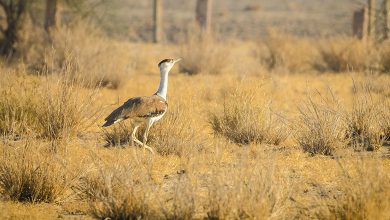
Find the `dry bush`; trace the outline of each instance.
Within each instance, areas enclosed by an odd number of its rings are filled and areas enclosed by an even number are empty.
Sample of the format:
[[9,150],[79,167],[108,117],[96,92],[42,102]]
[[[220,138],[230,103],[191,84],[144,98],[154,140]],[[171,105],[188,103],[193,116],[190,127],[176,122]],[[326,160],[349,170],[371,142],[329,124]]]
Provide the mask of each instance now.
[[181,71],[190,74],[197,74],[201,73],[216,74],[222,73],[225,69],[229,67],[229,62],[230,51],[226,44],[221,42],[215,36],[206,34],[201,34],[196,30],[191,32],[188,36],[185,43],[181,47],[180,54],[184,59],[179,63]]
[[73,81],[64,73],[57,77],[47,77],[44,79],[29,78],[26,74],[20,77],[15,76],[6,84],[1,89],[2,96],[0,98],[0,129],[3,135],[13,139],[31,135],[50,140],[59,140],[74,136],[78,132],[87,128],[96,120],[98,110],[94,105],[94,101],[97,95],[97,90],[84,91],[75,85]]
[[300,39],[284,33],[277,31],[273,30],[269,32],[269,36],[264,43],[258,43],[258,48],[256,52],[256,55],[261,64],[267,67],[271,70],[279,70],[284,69],[290,72],[304,72],[312,70],[316,61],[319,57],[317,48],[313,46],[313,42],[307,39]]
[[386,73],[390,73],[390,42],[389,40],[380,44],[379,47],[380,60],[379,63],[380,71]]
[[286,139],[288,135],[282,124],[279,120],[275,119],[275,115],[270,110],[270,104],[263,101],[258,101],[255,96],[256,92],[237,87],[228,93],[225,98],[223,105],[223,109],[216,113],[211,113],[209,121],[215,134],[224,136],[228,139],[239,144],[260,143],[264,143],[277,145]]
[[21,83],[21,80],[16,77],[8,78],[4,77],[2,80],[3,84],[0,89],[0,132],[2,136],[12,139],[19,139],[23,137],[23,136],[27,136],[33,133],[37,120],[35,116],[36,116],[36,110],[34,107],[34,96],[33,98],[34,91],[31,87],[25,84]]
[[303,106],[299,108],[299,114],[300,112],[298,123],[294,123],[295,139],[305,152],[307,152],[313,155],[317,154],[328,155],[333,155],[337,150],[345,147],[347,143],[345,139],[346,124],[344,118],[345,116],[337,100],[333,96],[331,99],[327,98],[323,98],[318,102],[314,101],[310,96],[307,101]]
[[[249,155],[243,154],[242,158],[238,158],[234,164],[225,164],[217,162],[211,168],[210,178],[206,180],[206,185],[208,192],[206,204],[207,219],[268,219],[272,217],[276,217],[287,205],[286,201],[288,197],[290,188],[283,178],[277,174],[276,167],[269,159],[263,160],[259,158],[253,159],[248,159]],[[277,181],[277,185],[273,184]]]
[[38,104],[36,108],[39,130],[40,128],[40,136],[47,139],[52,140],[66,139],[75,135],[80,131],[84,130],[90,126],[95,120],[97,116],[97,108],[95,108],[94,103],[96,96],[96,90],[87,91],[87,94],[83,94],[81,90],[73,83],[75,82],[65,76],[61,76],[57,79],[48,80],[46,86],[42,86]]
[[382,112],[385,108],[382,107],[388,103],[383,100],[378,100],[374,98],[369,88],[363,84],[359,87],[354,84],[353,104],[351,112],[348,114],[347,119],[348,127],[347,134],[347,138],[350,139],[350,144],[355,150],[360,151],[371,151],[378,150],[383,144],[385,138],[383,132],[385,132],[385,124],[381,122],[387,118],[381,118],[385,116]]
[[328,204],[328,212],[326,212],[321,216],[325,219],[389,219],[390,215],[389,211],[390,207],[390,176],[386,169],[385,164],[377,160],[365,159],[351,159],[339,161],[341,174],[337,182],[337,186],[341,193],[336,197],[336,201]]
[[34,71],[38,73],[61,73],[70,66],[72,66],[71,70],[72,76],[77,82],[87,87],[103,86],[116,89],[129,79],[131,68],[129,49],[122,43],[118,43],[108,39],[94,27],[89,24],[80,22],[68,27],[64,27],[52,32],[51,38],[45,41],[41,38],[47,38],[44,33],[33,35],[31,41],[42,42],[41,44],[26,44],[24,51],[25,61],[30,67]]
[[335,72],[352,71],[363,71],[367,69],[369,65],[370,61],[370,55],[368,50],[368,46],[366,42],[353,38],[336,38],[327,40],[320,45],[319,49],[323,64],[319,63],[318,66],[325,65],[319,69],[329,70]]
[[52,154],[46,149],[31,141],[32,140],[27,140],[24,146],[1,146],[0,175],[0,192],[8,199],[23,202],[53,202],[62,197],[73,180],[70,174],[66,168],[66,164],[63,158],[57,156]]
[[161,212],[165,219],[194,219],[196,212],[196,199],[197,201],[196,193],[198,189],[195,182],[196,182],[195,177],[185,173],[180,173],[177,178],[169,181],[165,184],[168,189],[167,191],[168,197],[165,201],[168,202],[161,204],[160,208]]
[[102,160],[97,163],[101,164],[94,170],[81,179],[81,184],[77,187],[81,194],[82,198],[88,200],[90,207],[90,211],[93,216],[100,219],[151,219],[156,217],[156,214],[152,206],[153,202],[151,200],[150,195],[152,192],[152,182],[148,174],[148,170],[143,169],[140,164],[115,160],[117,162],[106,166]]

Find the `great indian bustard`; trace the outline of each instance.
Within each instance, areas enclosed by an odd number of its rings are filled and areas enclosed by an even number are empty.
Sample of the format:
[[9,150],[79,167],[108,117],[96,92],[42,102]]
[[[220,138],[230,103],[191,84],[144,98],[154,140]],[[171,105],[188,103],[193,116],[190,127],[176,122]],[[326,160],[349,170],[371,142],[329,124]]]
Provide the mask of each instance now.
[[[113,111],[110,115],[105,118],[105,122],[103,127],[106,127],[127,119],[132,119],[134,123],[134,126],[132,134],[132,140],[136,143],[142,146],[147,149],[152,153],[154,153],[151,147],[146,145],[148,135],[150,127],[157,121],[163,117],[167,110],[168,105],[167,100],[168,76],[170,71],[176,62],[180,61],[181,58],[177,59],[165,59],[161,61],[158,65],[160,72],[160,83],[157,92],[150,96],[137,97],[131,98],[122,105]],[[137,139],[136,135],[137,129],[143,124],[147,125],[143,135],[143,140],[142,142]]]

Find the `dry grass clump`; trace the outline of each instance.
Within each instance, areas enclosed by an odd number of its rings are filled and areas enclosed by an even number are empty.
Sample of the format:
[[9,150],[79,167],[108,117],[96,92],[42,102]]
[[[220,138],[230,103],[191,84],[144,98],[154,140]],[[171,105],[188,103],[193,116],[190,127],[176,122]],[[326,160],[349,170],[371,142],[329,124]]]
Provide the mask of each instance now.
[[[32,70],[39,73],[62,73],[62,71],[72,65],[71,73],[72,77],[79,83],[87,87],[103,86],[116,89],[129,78],[131,70],[130,55],[129,53],[130,49],[123,43],[120,44],[108,39],[95,28],[89,24],[80,22],[68,27],[64,27],[52,32],[50,39],[36,47],[36,45],[24,50],[26,54],[26,61]],[[40,34],[38,37],[43,38]]]
[[90,126],[96,119],[98,110],[94,106],[94,101],[96,97],[96,90],[89,91],[87,94],[82,94],[82,91],[76,86],[72,80],[66,77],[60,77],[60,78],[48,81],[46,86],[42,86],[39,102],[36,107],[37,109],[37,118],[41,137],[51,140],[65,139],[72,136],[76,135],[78,131],[84,130]]
[[367,159],[349,159],[349,160],[339,162],[342,173],[337,183],[338,188],[340,189],[341,195],[336,198],[335,204],[327,204],[331,212],[324,218],[331,219],[389,219],[390,215],[389,211],[390,207],[390,176],[385,167],[385,164],[377,160]]
[[[22,77],[16,77],[1,89],[0,106],[0,129],[1,133],[9,138],[15,139],[25,136],[35,136],[50,140],[58,140],[67,138],[73,136],[78,132],[87,128],[93,123],[97,115],[97,109],[93,106],[96,95],[96,90],[85,92],[76,86],[72,80],[64,74],[59,77],[50,77],[35,80],[35,77],[30,78],[22,74]],[[21,87],[21,81],[24,82]]]
[[[249,159],[247,154],[243,154],[234,164],[226,164],[216,161],[215,165],[211,167],[211,171],[210,176],[207,180],[206,185],[208,193],[206,203],[206,210],[207,215],[206,219],[251,219],[276,217],[287,205],[287,200],[290,190],[288,185],[282,177],[278,175],[276,165],[271,163],[271,159]],[[273,183],[278,182],[277,186]]]
[[90,205],[90,211],[93,216],[99,219],[152,219],[156,217],[152,207],[153,203],[150,198],[152,183],[147,169],[143,169],[141,164],[127,162],[116,160],[114,164],[106,165],[102,164],[102,161],[98,161],[101,165],[81,179],[81,184],[77,187],[81,194],[82,198],[87,200]]
[[46,149],[39,146],[35,143],[28,140],[24,146],[1,146],[0,175],[0,191],[5,198],[22,202],[53,202],[60,198],[66,191],[72,180],[65,166],[65,163],[62,158],[52,154]]
[[[2,136],[12,139],[19,139],[26,135],[30,135],[34,130],[37,120],[35,116],[36,114],[36,110],[34,107],[34,98],[33,94],[31,87],[25,85],[20,82],[20,79],[16,79],[16,77],[13,77],[14,82],[7,85],[3,85],[0,91],[0,132]],[[5,80],[11,80],[9,79],[2,79]]]
[[197,32],[196,30],[195,33],[191,32],[188,36],[185,43],[181,47],[180,54],[184,59],[179,63],[181,71],[185,73],[192,74],[206,73],[211,74],[217,74],[222,73],[225,69],[229,67],[229,61],[230,51],[226,44],[227,43],[222,43],[215,36],[207,34],[196,34]]
[[[329,70],[335,72],[352,71],[362,71],[366,70],[369,65],[370,59],[370,55],[368,50],[368,46],[366,42],[353,38],[339,38],[335,39],[329,39],[324,42],[319,46],[319,50],[324,66],[319,69]],[[318,65],[321,66],[321,64]]]
[[286,131],[282,126],[283,124],[275,118],[270,109],[270,104],[263,101],[257,101],[255,95],[257,91],[250,91],[237,87],[226,95],[222,108],[218,113],[212,112],[209,121],[215,134],[224,136],[228,139],[239,144],[260,143],[264,143],[277,145],[286,139],[288,135]]
[[380,61],[379,63],[380,69],[380,71],[386,73],[390,73],[390,42],[389,40],[384,42],[379,46]]
[[362,151],[373,151],[379,149],[383,145],[385,137],[383,133],[387,128],[382,126],[387,124],[382,121],[387,119],[381,117],[386,116],[381,112],[384,110],[383,105],[387,104],[385,100],[376,100],[368,88],[362,85],[361,90],[354,84],[354,89],[353,104],[352,109],[347,118],[348,128],[347,132],[347,136],[350,140],[350,144],[355,150]]
[[338,102],[333,96],[330,100],[322,97],[320,102],[316,102],[310,96],[307,101],[303,106],[299,108],[299,122],[293,125],[295,132],[295,138],[304,151],[313,155],[317,154],[328,155],[333,155],[337,150],[346,146],[347,142],[345,139],[345,135],[346,125],[344,120],[345,116],[342,111]]
[[273,30],[269,32],[269,36],[264,42],[259,44],[259,49],[257,52],[257,56],[261,63],[271,70],[286,70],[293,73],[298,72],[306,72],[313,69],[315,63],[319,56],[317,48],[313,46],[313,42],[308,39],[300,39],[284,33],[277,31]]

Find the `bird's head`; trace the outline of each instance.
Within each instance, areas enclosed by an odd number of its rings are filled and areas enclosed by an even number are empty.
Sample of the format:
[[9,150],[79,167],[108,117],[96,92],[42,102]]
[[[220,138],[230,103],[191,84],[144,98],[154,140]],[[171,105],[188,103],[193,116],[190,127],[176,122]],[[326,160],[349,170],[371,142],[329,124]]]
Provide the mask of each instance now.
[[161,72],[166,72],[166,73],[170,71],[174,65],[176,63],[183,59],[181,58],[177,58],[179,59],[165,59],[161,61],[158,65],[158,68],[159,66]]

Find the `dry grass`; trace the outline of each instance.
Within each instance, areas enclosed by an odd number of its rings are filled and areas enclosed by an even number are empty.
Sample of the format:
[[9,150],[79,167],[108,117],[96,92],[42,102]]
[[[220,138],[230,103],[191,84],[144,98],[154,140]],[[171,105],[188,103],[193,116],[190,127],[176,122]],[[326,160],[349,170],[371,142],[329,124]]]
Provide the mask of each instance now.
[[363,150],[372,151],[377,150],[383,145],[385,137],[383,133],[386,129],[386,127],[382,128],[386,116],[381,112],[386,109],[382,107],[387,105],[385,100],[379,100],[374,97],[370,90],[371,89],[364,84],[362,86],[354,85],[354,93],[352,109],[347,119],[348,123],[347,137],[351,139],[350,145],[356,150]]
[[0,99],[0,130],[5,137],[12,139],[19,139],[23,136],[35,136],[50,140],[61,140],[76,135],[78,131],[86,129],[94,123],[97,115],[98,110],[93,106],[98,90],[94,90],[83,92],[65,73],[58,77],[47,77],[44,79],[33,79],[33,83],[20,86],[20,79],[13,77],[15,80],[10,81],[10,83],[1,88],[2,95]]
[[118,165],[114,164],[105,166],[98,166],[94,172],[90,172],[87,176],[82,178],[80,185],[78,186],[78,190],[82,192],[82,197],[88,201],[90,205],[90,211],[93,216],[100,219],[104,219],[108,218],[113,219],[136,219],[145,218],[147,219],[155,217],[152,209],[149,205],[151,203],[149,196],[152,190],[152,186],[150,180],[147,175],[138,175],[138,173],[142,173],[146,171],[130,163],[127,163]]
[[66,168],[66,161],[62,158],[50,153],[47,148],[42,147],[31,141],[26,141],[24,145],[20,146],[2,146],[1,150],[0,171],[0,190],[5,198],[12,200],[23,202],[31,202],[35,203],[40,202],[54,202],[64,195],[69,186],[72,182],[71,174]]
[[340,38],[336,39],[331,39],[327,40],[320,45],[319,50],[321,56],[324,63],[324,67],[320,67],[320,69],[328,70],[333,72],[358,71],[364,71],[369,67],[370,63],[369,45],[364,42],[357,39],[351,38]]
[[320,97],[320,101],[314,101],[312,97],[309,97],[305,104],[299,109],[300,114],[298,123],[294,123],[293,125],[295,133],[295,137],[299,145],[302,147],[303,151],[307,152],[313,155],[317,154],[328,155],[334,155],[338,149],[345,148],[347,143],[345,139],[346,124],[344,119],[345,115],[339,103],[332,94],[331,98]]
[[48,82],[46,88],[42,89],[41,97],[39,97],[38,112],[37,114],[38,124],[41,130],[40,136],[50,140],[64,139],[76,135],[78,131],[86,129],[94,123],[98,114],[94,104],[96,97],[96,89],[86,94],[81,94],[81,90],[76,86],[72,80],[66,77],[60,77],[59,79]]
[[[244,153],[237,161],[237,164],[222,167],[218,165],[218,156],[215,165],[211,167],[211,172],[210,179],[207,180],[206,186],[208,191],[207,200],[208,204],[206,209],[207,215],[207,219],[252,219],[260,217],[266,219],[277,216],[287,205],[287,200],[289,193],[289,186],[276,170],[276,165],[266,159],[258,158],[254,159],[248,159],[249,155]],[[274,181],[279,183],[277,187],[272,184]],[[271,157],[273,155],[266,155]]]
[[[12,80],[16,80],[16,83],[12,83],[9,85],[3,85],[0,91],[0,132],[2,136],[7,138],[16,140],[21,138],[24,136],[28,136],[32,134],[34,130],[37,120],[35,116],[36,114],[36,109],[33,107],[34,105],[33,99],[34,89],[28,88],[30,86],[19,86],[20,82],[13,77],[12,76]],[[3,80],[11,80],[4,77]]]
[[264,143],[278,145],[287,138],[288,134],[281,123],[275,118],[276,116],[271,112],[269,103],[257,100],[255,94],[259,91],[250,90],[246,90],[239,87],[236,87],[226,94],[223,104],[223,109],[216,113],[211,113],[209,121],[215,134],[224,136],[234,142],[239,144]]
[[101,86],[115,89],[121,86],[121,83],[129,79],[132,69],[132,63],[128,63],[132,56],[129,52],[131,49],[107,39],[100,33],[98,29],[79,21],[69,28],[63,28],[53,32],[50,39],[47,38],[46,33],[37,34],[33,40],[41,39],[41,44],[26,44],[25,48],[21,48],[24,52],[24,58],[27,62],[31,71],[40,74],[44,73],[47,74],[68,72],[76,82],[87,87],[92,87]]
[[384,172],[384,164],[376,160],[368,159],[356,158],[351,160],[343,160],[339,161],[339,168],[338,170],[341,174],[337,181],[337,185],[340,190],[340,194],[336,198],[336,203],[328,204],[329,212],[324,212],[322,218],[341,219],[388,219],[390,216],[388,210],[390,207],[390,177],[388,172]]
[[[230,51],[227,46],[227,42],[223,43],[215,36],[211,35],[198,33],[199,34],[190,33],[187,38],[180,50],[180,54],[184,59],[180,63],[180,70],[185,73],[192,74],[206,73],[211,74],[218,74],[222,73],[225,69],[229,68],[230,56]],[[199,31],[194,31],[196,33]]]
[[316,62],[319,58],[319,54],[315,44],[312,40],[308,39],[304,39],[298,38],[276,30],[271,30],[267,39],[263,42],[258,43],[259,47],[258,49],[257,56],[261,64],[265,66],[270,70],[279,71],[285,71],[294,73],[301,72],[305,72],[313,70],[315,66]]
[[[39,73],[33,77],[20,67],[10,66],[13,78],[1,75],[0,90],[6,95],[0,97],[0,125],[8,139],[1,139],[0,150],[3,156],[0,161],[0,216],[25,217],[16,213],[22,203],[4,203],[8,199],[30,202],[50,202],[42,212],[58,218],[165,219],[330,219],[369,219],[388,218],[388,197],[389,167],[387,147],[376,141],[388,138],[389,78],[384,75],[365,75],[361,73],[319,74],[308,73],[292,74],[279,74],[287,72],[305,72],[317,69],[318,62],[323,64],[324,72],[332,69],[320,59],[318,44],[310,45],[313,41],[281,35],[274,36],[270,41],[276,63],[271,72],[260,66],[267,66],[268,48],[261,49],[257,58],[251,54],[254,43],[222,41],[197,38],[181,46],[169,45],[120,43],[91,32],[89,39],[89,29],[80,30],[78,26],[57,32],[63,36],[53,36],[52,48],[46,51],[39,45],[43,52],[31,56],[45,61],[35,70]],[[133,96],[152,94],[159,79],[156,64],[161,58],[181,56],[190,62],[182,65],[201,75],[170,74],[169,109],[164,118],[152,127],[148,144],[160,153],[153,156],[139,148],[102,148],[101,128],[89,126],[94,120],[95,112],[107,113],[104,105]],[[99,99],[93,98],[97,91],[90,88],[101,82],[102,73],[120,70],[129,63],[135,63],[137,75],[129,82],[122,80],[116,90],[102,88],[99,92]],[[380,149],[370,152],[346,151],[336,157],[310,156],[295,145],[284,125],[285,120],[294,123],[294,136],[305,150],[313,154],[336,154],[337,150],[351,146],[358,146],[357,150]],[[365,57],[358,53],[354,62],[355,51],[336,57],[341,71],[345,69],[345,63],[365,63]],[[309,84],[324,97],[329,86],[343,105],[340,109],[338,101],[318,99],[305,88]],[[369,79],[371,92],[351,90],[352,79]],[[112,144],[121,144],[121,129],[118,125],[113,131],[107,130],[107,141]],[[66,151],[52,151],[53,140],[63,140]],[[39,204],[22,205],[26,213],[34,213]],[[71,74],[84,74],[95,82],[83,81]],[[346,41],[338,50],[348,45],[351,51],[362,49]],[[128,48],[138,55],[128,61]],[[36,65],[25,58],[25,67]],[[116,87],[114,82],[108,82],[106,87]],[[363,163],[355,163],[356,158],[362,158]],[[357,137],[351,136],[364,127]],[[299,109],[297,103],[306,103]],[[79,84],[89,84],[86,89]],[[236,143],[247,146],[239,148]]]

